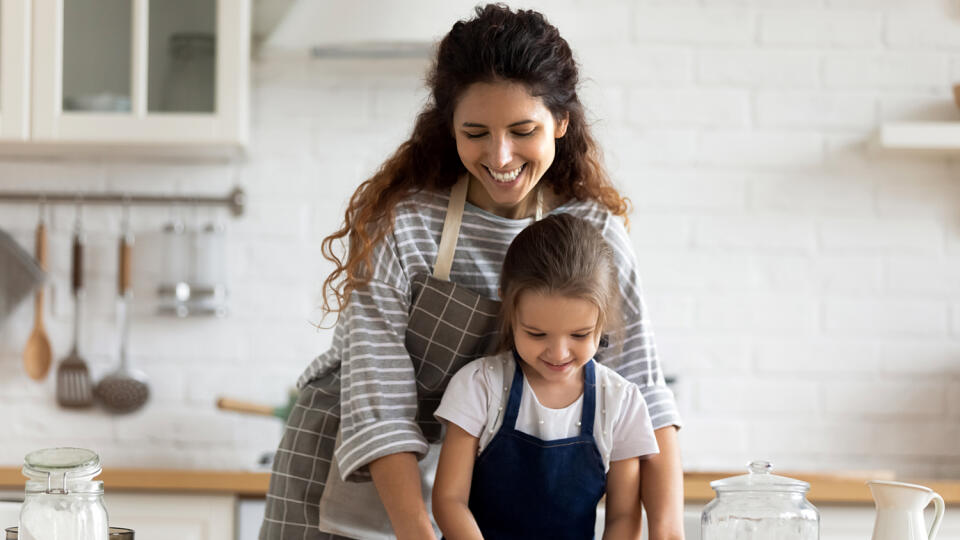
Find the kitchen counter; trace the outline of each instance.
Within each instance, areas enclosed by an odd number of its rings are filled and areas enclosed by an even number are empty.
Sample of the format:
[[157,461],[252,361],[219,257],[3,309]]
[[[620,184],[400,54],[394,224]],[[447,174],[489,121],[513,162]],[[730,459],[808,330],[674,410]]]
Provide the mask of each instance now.
[[[231,493],[239,496],[256,498],[265,496],[269,483],[269,472],[191,470],[137,469],[111,468],[104,470],[98,479],[103,480],[107,491],[143,492]],[[872,504],[873,500],[865,481],[870,478],[891,480],[893,476],[889,472],[813,473],[777,472],[782,475],[806,481],[812,485],[808,498],[814,503],[829,503]],[[689,502],[704,502],[713,499],[715,492],[708,486],[711,481],[741,474],[740,472],[686,472],[684,476],[685,499]],[[925,485],[942,495],[947,505],[960,504],[960,480],[941,481],[904,479],[903,481]],[[18,467],[0,467],[0,490],[19,491],[23,489],[25,480]]]

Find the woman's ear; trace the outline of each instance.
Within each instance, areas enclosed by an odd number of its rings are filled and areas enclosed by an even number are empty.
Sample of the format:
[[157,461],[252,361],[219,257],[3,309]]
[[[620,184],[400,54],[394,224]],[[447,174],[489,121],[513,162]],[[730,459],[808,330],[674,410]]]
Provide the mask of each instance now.
[[555,134],[555,138],[559,139],[565,135],[569,122],[569,113],[565,113],[562,119],[557,122],[557,126]]

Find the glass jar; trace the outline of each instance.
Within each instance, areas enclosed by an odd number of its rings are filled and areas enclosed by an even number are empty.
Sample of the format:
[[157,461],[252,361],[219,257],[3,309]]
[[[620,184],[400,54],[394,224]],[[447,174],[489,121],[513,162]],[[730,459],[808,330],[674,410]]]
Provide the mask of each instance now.
[[753,461],[748,466],[748,474],[714,481],[710,485],[716,491],[717,497],[704,507],[701,519],[701,540],[819,540],[819,514],[816,508],[806,500],[805,495],[809,488],[809,483],[771,474],[772,465],[765,461]]
[[19,516],[19,540],[108,540],[108,517],[103,501],[103,483],[92,479],[102,472],[99,457],[94,451],[78,448],[52,448],[31,452],[25,457],[22,472],[27,478],[25,496]]

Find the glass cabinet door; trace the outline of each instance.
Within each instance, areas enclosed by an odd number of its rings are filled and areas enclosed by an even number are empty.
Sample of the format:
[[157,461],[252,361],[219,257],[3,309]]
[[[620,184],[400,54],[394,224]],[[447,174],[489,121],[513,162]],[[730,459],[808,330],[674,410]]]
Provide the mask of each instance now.
[[62,111],[131,112],[132,9],[134,4],[129,0],[68,0],[63,3],[62,77]]
[[149,15],[147,109],[149,113],[214,113],[216,109],[217,8],[215,0],[155,0],[150,3]]

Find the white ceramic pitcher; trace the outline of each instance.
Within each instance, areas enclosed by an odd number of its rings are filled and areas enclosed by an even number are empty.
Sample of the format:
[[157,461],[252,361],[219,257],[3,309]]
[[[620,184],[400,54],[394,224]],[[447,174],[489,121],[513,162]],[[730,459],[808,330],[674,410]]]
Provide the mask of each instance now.
[[[939,530],[944,512],[944,502],[941,496],[929,488],[919,485],[889,481],[867,481],[876,504],[877,511],[872,540],[934,540]],[[935,515],[929,532],[926,531],[923,510],[932,500],[935,505]]]

